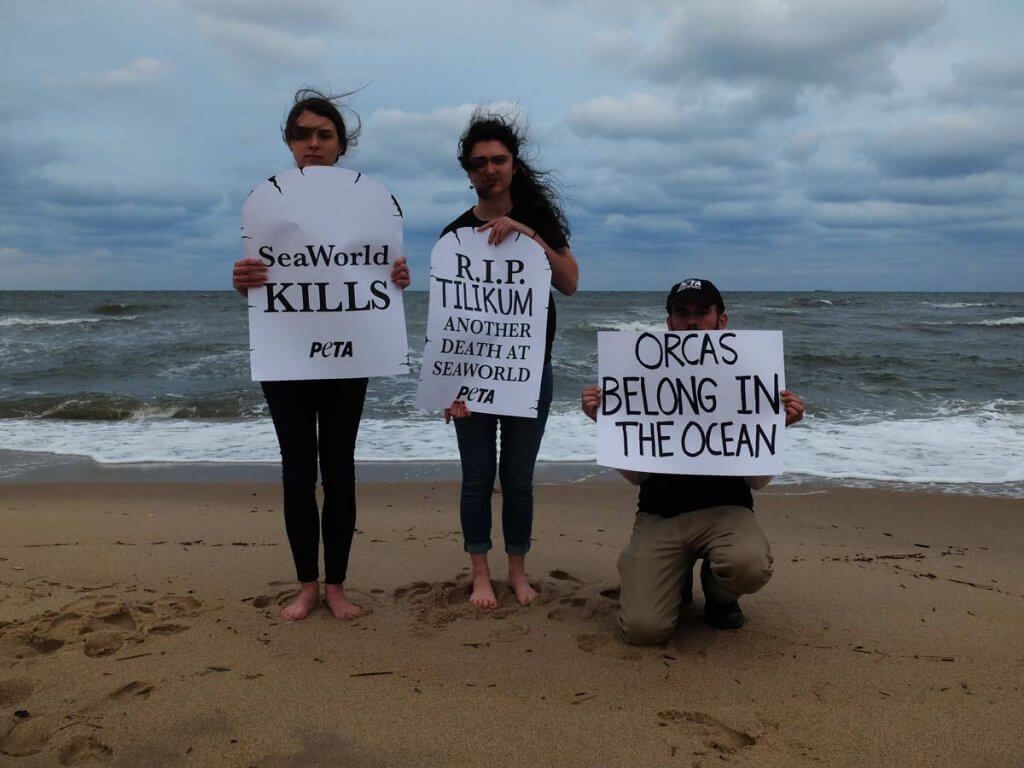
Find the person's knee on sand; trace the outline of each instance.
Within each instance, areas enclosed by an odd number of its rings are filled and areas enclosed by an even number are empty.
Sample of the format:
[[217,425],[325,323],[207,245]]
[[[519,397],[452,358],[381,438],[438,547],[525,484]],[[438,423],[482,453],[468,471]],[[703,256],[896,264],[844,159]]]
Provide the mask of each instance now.
[[674,620],[668,620],[662,615],[655,611],[635,610],[629,612],[620,610],[618,617],[618,625],[622,639],[628,644],[641,646],[658,645],[667,641],[674,631],[678,617]]
[[674,526],[670,521],[644,516],[635,523],[634,532],[630,542],[620,555],[618,565],[621,586],[618,622],[621,635],[625,642],[636,645],[657,645],[671,637],[679,617],[686,569],[692,568],[692,558],[671,535]]
[[773,559],[767,545],[762,546],[755,542],[748,544],[717,548],[708,553],[701,568],[701,580],[706,599],[721,603],[735,601],[741,596],[755,593],[767,584],[773,573]]

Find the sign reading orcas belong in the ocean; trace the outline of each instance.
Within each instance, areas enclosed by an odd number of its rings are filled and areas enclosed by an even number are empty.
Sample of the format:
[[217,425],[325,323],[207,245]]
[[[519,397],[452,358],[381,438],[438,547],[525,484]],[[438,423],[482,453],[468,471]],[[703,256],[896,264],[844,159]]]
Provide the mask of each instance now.
[[497,246],[488,244],[489,232],[468,227],[444,234],[432,250],[427,331],[416,404],[425,409],[449,406],[454,400],[464,400],[470,411],[515,416],[536,417],[544,357],[551,269],[542,247],[528,237],[513,233]]
[[598,463],[605,466],[654,473],[737,476],[778,475],[782,470],[785,412],[781,394],[785,387],[782,331],[759,330],[755,331],[598,332],[598,374],[603,397],[598,412]]
[[268,268],[268,283],[248,291],[252,379],[256,381],[347,378],[408,373],[408,349],[401,289],[389,280],[394,261],[403,254],[403,215],[397,202],[387,189],[360,173],[341,168],[315,166],[281,172],[252,191],[242,209],[242,237],[245,256],[259,258]]

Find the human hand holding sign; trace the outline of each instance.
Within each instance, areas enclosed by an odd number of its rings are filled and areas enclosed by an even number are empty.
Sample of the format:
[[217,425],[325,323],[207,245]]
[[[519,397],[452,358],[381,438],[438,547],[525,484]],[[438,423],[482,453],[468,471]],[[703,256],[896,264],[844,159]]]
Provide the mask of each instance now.
[[469,417],[472,413],[464,401],[460,400],[455,400],[449,408],[445,408],[444,415],[445,423],[448,424],[452,418],[456,419]]
[[596,386],[592,386],[584,389],[582,393],[581,402],[581,406],[584,413],[592,420],[596,421],[597,411],[601,401],[601,388]]
[[520,222],[507,216],[503,216],[490,220],[477,229],[480,232],[488,231],[488,243],[491,245],[499,245],[511,232],[518,232],[532,239],[536,239],[536,232]]
[[254,257],[247,257],[234,262],[232,273],[232,282],[233,288],[245,296],[249,288],[256,288],[267,282],[268,274],[268,269],[261,259]]
[[782,390],[780,394],[785,411],[786,418],[785,423],[787,427],[801,420],[804,415],[804,404],[800,397],[788,390]]
[[404,256],[400,256],[394,261],[390,277],[391,281],[395,283],[399,288],[404,289],[408,287],[411,283],[411,275],[407,265],[407,261]]

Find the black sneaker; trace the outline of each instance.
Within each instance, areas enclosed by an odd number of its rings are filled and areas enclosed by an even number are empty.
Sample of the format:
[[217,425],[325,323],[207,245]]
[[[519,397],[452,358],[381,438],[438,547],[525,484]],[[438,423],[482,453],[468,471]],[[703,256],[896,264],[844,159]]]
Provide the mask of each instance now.
[[704,614],[705,621],[716,629],[729,630],[742,628],[745,623],[745,617],[737,601],[733,601],[725,603],[708,602],[705,603]]

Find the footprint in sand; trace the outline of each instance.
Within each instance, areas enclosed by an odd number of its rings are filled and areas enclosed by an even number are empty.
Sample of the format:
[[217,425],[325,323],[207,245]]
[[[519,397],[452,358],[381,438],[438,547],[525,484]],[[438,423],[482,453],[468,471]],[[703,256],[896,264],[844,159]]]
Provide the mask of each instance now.
[[592,595],[583,582],[568,574],[558,571],[551,571],[551,576],[575,583],[566,596],[557,599],[558,606],[547,614],[548,619],[556,621],[569,621],[586,622],[597,621],[608,626],[609,630],[614,630],[613,618],[619,593],[619,587],[600,589],[597,594],[602,600]]
[[27,678],[12,678],[10,679],[0,680],[0,709],[12,707],[30,697],[34,690],[33,686]]
[[[297,597],[299,590],[293,584],[291,588],[279,591],[273,594],[263,594],[255,596],[251,600],[253,607],[263,610],[273,605],[282,607],[289,604]],[[384,592],[381,590],[372,590],[368,592],[356,589],[346,589],[346,596],[364,610],[362,616],[370,614],[379,601],[373,592]],[[271,585],[283,584],[287,582],[272,582]]]
[[600,596],[611,601],[618,602],[620,598],[621,588],[618,587],[604,589],[599,591]]
[[644,651],[625,644],[614,632],[579,634],[574,638],[579,649],[583,652],[628,661],[636,661],[644,658]]
[[[558,607],[555,608],[547,613],[548,620],[562,621],[566,621],[585,618],[585,614],[580,611],[587,606],[587,598],[583,597],[566,596],[557,600]],[[587,611],[586,619],[592,611]]]
[[179,624],[171,622],[167,622],[151,626],[148,630],[148,635],[171,635],[186,631],[190,628],[189,625]]
[[[262,594],[257,596],[252,599],[252,603],[255,608],[264,609],[273,604],[280,606],[284,606],[293,600],[298,594],[298,589],[293,586],[291,589],[280,590],[273,594]],[[277,585],[283,583],[277,582],[272,582],[271,585]]]
[[119,699],[131,697],[139,697],[144,698],[148,697],[153,690],[153,686],[141,681],[132,681],[119,688],[108,695],[109,698],[115,699]]
[[100,620],[106,624],[118,627],[129,632],[135,632],[138,626],[129,609],[124,603],[117,599],[100,597],[92,604],[91,616]]
[[110,655],[120,650],[125,640],[125,634],[116,630],[100,630],[86,635],[84,646],[84,654],[92,659]]
[[5,733],[0,738],[0,755],[15,757],[22,757],[38,753],[46,747],[52,732],[53,724],[45,718],[32,717],[28,719],[18,719],[10,718],[13,722]]
[[108,656],[118,651],[127,643],[137,644],[145,641],[147,636],[175,634],[188,629],[189,625],[173,620],[198,615],[201,611],[202,603],[189,595],[165,595],[152,601],[135,603],[110,595],[98,595],[79,599],[55,611],[48,611],[22,623],[17,635],[23,645],[36,654],[47,655],[68,647],[81,646],[86,656],[93,658]]
[[62,747],[58,754],[58,761],[60,765],[67,766],[100,762],[110,762],[114,750],[91,735],[81,735],[73,738]]
[[398,588],[393,591],[392,596],[397,600],[418,597],[429,594],[433,591],[434,585],[427,582],[415,582],[407,586]]
[[[428,631],[440,628],[460,619],[475,620],[483,619],[502,620],[530,607],[520,606],[510,588],[503,582],[494,582],[498,608],[488,611],[482,610],[470,604],[471,580],[467,574],[459,574],[454,579],[436,583],[418,581],[392,591],[395,601],[408,607],[413,612],[413,620],[418,629]],[[532,584],[541,594],[532,605],[541,605],[551,601],[552,588],[545,584]]]
[[199,615],[202,604],[199,600],[189,595],[165,595],[152,603],[155,614],[166,619],[182,617],[191,617]]
[[705,746],[722,756],[748,749],[756,744],[757,737],[737,728],[732,727],[705,713],[697,711],[683,711],[668,709],[655,713],[662,723],[685,725],[696,731],[697,735],[703,739]]

